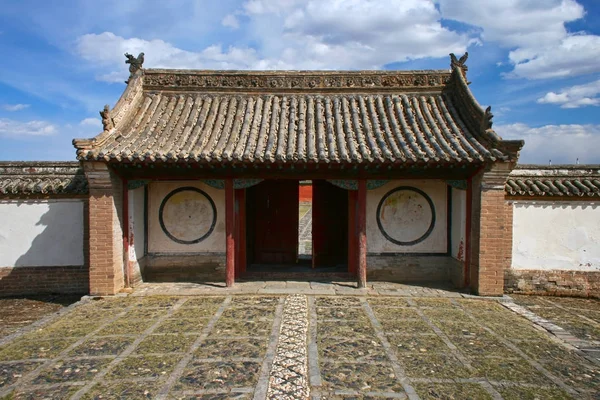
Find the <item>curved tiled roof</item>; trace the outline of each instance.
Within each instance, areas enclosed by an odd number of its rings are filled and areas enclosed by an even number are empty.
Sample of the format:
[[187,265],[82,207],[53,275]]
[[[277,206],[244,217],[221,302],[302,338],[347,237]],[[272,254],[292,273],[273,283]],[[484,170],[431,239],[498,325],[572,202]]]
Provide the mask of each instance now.
[[0,162],[0,195],[20,195],[43,194],[53,195],[64,194],[88,194],[88,184],[79,162]]
[[507,195],[512,196],[543,197],[600,197],[600,165],[566,165],[548,166],[520,165],[514,170],[510,174],[505,185],[505,191]]
[[522,141],[502,141],[485,122],[488,117],[470,94],[463,76],[457,67],[452,71],[366,71],[344,72],[284,71],[269,72],[141,70],[132,77],[121,99],[105,119],[105,132],[92,139],[74,140],[79,159],[124,162],[189,162],[225,164],[311,163],[396,164],[436,165],[478,163],[499,160],[516,160]]

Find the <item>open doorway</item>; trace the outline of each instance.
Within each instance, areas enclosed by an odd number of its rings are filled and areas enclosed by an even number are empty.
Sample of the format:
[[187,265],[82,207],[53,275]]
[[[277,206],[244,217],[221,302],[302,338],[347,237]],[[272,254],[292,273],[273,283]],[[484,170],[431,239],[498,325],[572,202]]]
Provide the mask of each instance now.
[[246,235],[248,272],[283,272],[306,273],[311,271],[318,272],[346,272],[348,264],[348,191],[337,187],[324,180],[301,181],[288,179],[267,180],[247,189],[246,196],[247,226]]
[[312,266],[316,269],[322,269],[326,268],[346,271],[348,266],[348,191],[333,185],[325,180],[313,180],[312,191]]
[[299,218],[298,229],[298,264],[312,266],[312,199],[313,193],[311,180],[303,180],[299,182],[299,201],[298,214]]

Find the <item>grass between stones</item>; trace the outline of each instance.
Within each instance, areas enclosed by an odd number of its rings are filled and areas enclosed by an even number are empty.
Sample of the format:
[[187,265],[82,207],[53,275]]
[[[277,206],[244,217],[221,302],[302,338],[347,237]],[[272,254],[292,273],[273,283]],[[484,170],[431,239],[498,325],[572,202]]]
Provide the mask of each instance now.
[[163,334],[161,335],[150,335],[143,340],[137,347],[136,352],[140,354],[159,353],[182,353],[187,351],[187,350],[198,337],[194,335],[170,334]]
[[315,302],[318,307],[360,307],[361,305],[360,299],[353,297],[318,297]]
[[[594,398],[600,391],[600,370],[534,326],[530,322],[492,301],[458,299],[412,298],[413,306],[401,298],[367,298],[379,323],[372,324],[358,297],[337,297],[315,298],[317,350],[322,381],[322,398],[367,398],[392,392],[403,394],[403,388],[394,371],[392,357],[412,381],[416,391],[422,399],[489,399],[484,386],[473,383],[431,383],[424,380],[471,378],[489,381],[505,399],[561,399],[570,397],[547,376],[533,367],[528,358],[535,360],[553,375],[578,391],[576,398]],[[105,369],[109,363],[181,299],[173,296],[103,299],[79,306],[50,325],[32,331],[0,348],[0,388],[19,382],[20,378],[42,365],[42,360],[53,359],[70,346],[122,312],[127,312],[69,352],[67,359],[55,359],[30,381],[44,387],[17,387],[10,398],[15,399],[67,398]],[[282,298],[277,296],[233,296],[231,303],[202,342],[176,383],[170,398],[252,398],[250,393],[256,384],[274,322],[275,310]],[[87,399],[125,398],[153,398],[223,302],[225,297],[190,297],[128,356],[120,362],[83,397]],[[530,307],[573,327],[575,333],[595,333],[588,326],[597,326],[576,314],[597,315],[599,302],[589,301],[577,310],[578,300],[551,298],[569,310],[552,309],[548,299],[526,299]],[[418,309],[445,334],[441,336],[418,314]],[[380,334],[384,334],[396,358],[383,345]],[[197,390],[209,390],[220,393],[196,395]],[[517,347],[526,357],[508,347],[506,341]],[[457,347],[455,351],[443,341],[448,339]]]
[[151,399],[155,398],[162,384],[160,382],[144,381],[133,381],[129,382],[121,381],[117,382],[98,383],[87,393],[83,397],[84,400],[124,399]]
[[492,396],[483,389],[480,385],[465,383],[415,383],[414,387],[417,393],[422,400],[437,400],[441,399],[446,400],[493,400]]
[[210,336],[216,338],[223,336],[268,336],[271,332],[273,321],[256,321],[220,318],[217,322],[211,332]]
[[420,335],[388,335],[387,340],[395,351],[401,353],[407,352],[422,353],[448,352],[448,345],[435,334],[422,334]]
[[131,379],[143,377],[159,378],[168,376],[182,357],[182,355],[162,355],[158,356],[152,355],[144,355],[142,356],[131,356],[126,358],[113,369],[109,373],[105,378],[109,380],[118,379]]
[[221,318],[228,319],[255,320],[272,320],[274,316],[275,309],[273,307],[263,308],[259,308],[245,307],[243,308],[231,308],[223,312],[223,313]]
[[270,296],[261,297],[263,296],[249,296],[245,297],[239,296],[241,297],[234,297],[231,304],[235,307],[240,306],[269,306],[276,307],[282,297]]
[[321,369],[323,384],[326,389],[335,390],[346,390],[351,389],[363,392],[394,392],[401,393],[404,391],[402,386],[398,381],[393,369],[391,365],[386,363],[382,364],[346,363],[333,363],[323,362]]
[[69,338],[31,341],[29,338],[20,338],[4,347],[0,352],[0,361],[35,359],[54,358],[78,339],[74,338]]
[[380,306],[373,306],[373,310],[375,314],[378,318],[383,320],[392,319],[405,319],[409,318],[416,319],[421,319],[415,307],[395,308],[388,308]]
[[66,385],[55,386],[55,387],[32,389],[33,390],[22,389],[18,389],[7,399],[18,400],[63,399],[68,399],[81,388],[77,385],[70,386]]
[[86,359],[68,360],[60,361],[55,363],[47,369],[41,372],[37,378],[32,382],[35,384],[44,384],[70,382],[90,380],[108,364],[112,359],[96,359]]
[[480,357],[473,360],[473,365],[477,368],[479,375],[493,381],[508,381],[544,385],[553,384],[543,374],[535,369],[528,363],[524,360],[519,358],[510,358],[502,359],[494,358]]
[[236,387],[251,387],[255,385],[258,379],[258,374],[261,364],[256,362],[236,362],[232,361],[214,362],[199,362],[193,361],[184,371],[174,389],[179,390],[218,389],[230,389]]
[[375,336],[375,330],[368,324],[366,324],[361,321],[320,321],[317,325],[317,334],[319,338],[324,337],[336,337],[347,338],[349,337],[357,339],[369,338]]
[[326,359],[333,359],[341,361],[354,361],[358,362],[373,361],[387,361],[387,357],[379,340],[375,338],[371,339],[339,338],[323,338],[319,343],[319,356]]
[[208,318],[203,318],[199,317],[197,318],[179,318],[167,319],[153,332],[158,333],[200,333],[204,327],[205,327],[209,320]]
[[24,362],[5,364],[0,364],[0,388],[10,385],[16,381],[25,374],[35,369],[41,365],[41,362],[24,361]]
[[369,298],[368,303],[373,307],[410,307],[410,305],[406,299],[402,298],[392,297],[394,298],[378,297],[373,298]]
[[117,320],[104,328],[97,333],[98,336],[121,335],[125,335],[138,334],[144,331],[152,325],[155,321],[151,319],[131,319],[124,317]]
[[496,387],[496,389],[502,396],[506,400],[557,400],[574,399],[567,393],[557,387],[549,388],[545,388],[526,386],[518,386],[513,385],[509,386],[504,386]]
[[430,333],[434,333],[433,329],[422,319],[384,319],[380,321],[384,331],[388,334],[392,333],[397,334],[411,334]]
[[262,358],[266,352],[267,344],[267,339],[247,338],[241,338],[237,339],[208,339],[202,342],[195,354],[197,358]]
[[430,354],[400,353],[398,355],[399,362],[405,367],[406,374],[411,377],[420,378],[440,378],[444,379],[465,378],[471,377],[474,374],[466,368],[453,354]]
[[332,307],[317,307],[317,316],[318,320],[363,320],[367,323],[368,322],[367,317],[364,312],[361,308],[354,308]]
[[107,356],[111,355],[116,356],[121,352],[135,340],[131,337],[114,337],[96,337],[88,339],[74,349],[69,352],[69,357],[94,356]]

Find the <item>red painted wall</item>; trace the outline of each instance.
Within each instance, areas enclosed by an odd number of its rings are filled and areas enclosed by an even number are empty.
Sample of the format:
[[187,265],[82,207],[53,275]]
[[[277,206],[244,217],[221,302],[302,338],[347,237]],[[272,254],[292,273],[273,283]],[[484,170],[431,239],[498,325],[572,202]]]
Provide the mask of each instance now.
[[312,202],[312,185],[300,185],[299,188],[299,201],[302,202]]

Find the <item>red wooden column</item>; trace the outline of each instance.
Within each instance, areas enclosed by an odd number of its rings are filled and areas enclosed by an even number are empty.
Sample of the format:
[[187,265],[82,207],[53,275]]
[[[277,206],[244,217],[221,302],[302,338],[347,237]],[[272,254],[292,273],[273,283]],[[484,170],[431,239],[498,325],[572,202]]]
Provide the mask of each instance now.
[[357,251],[358,255],[358,269],[357,274],[358,288],[366,288],[367,270],[367,265],[366,261],[367,251],[366,224],[366,197],[367,191],[365,179],[359,179],[358,183],[357,204],[356,229],[358,241],[358,247]]
[[356,223],[357,205],[356,201],[357,195],[357,191],[353,190],[348,190],[348,272],[354,276],[357,272],[357,263],[358,259],[357,250],[357,243],[358,245],[356,230]]
[[234,196],[233,179],[229,178],[225,180],[225,197],[226,241],[226,286],[231,288],[234,284],[235,276],[235,250],[234,227]]
[[471,276],[470,278],[471,270],[471,242],[472,220],[472,209],[473,191],[472,178],[467,179],[466,207],[466,218],[465,247],[464,258],[464,280],[463,284],[465,288],[469,287],[471,282]]
[[246,189],[235,189],[235,244],[236,248],[235,267],[236,277],[240,277],[238,276],[246,271],[246,201],[245,199]]

